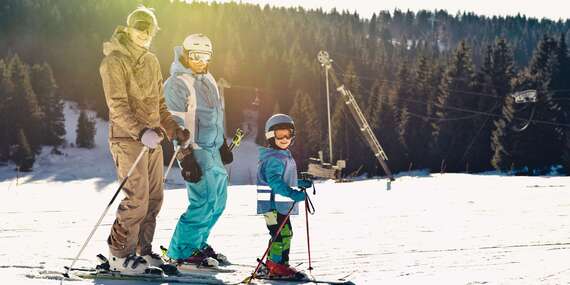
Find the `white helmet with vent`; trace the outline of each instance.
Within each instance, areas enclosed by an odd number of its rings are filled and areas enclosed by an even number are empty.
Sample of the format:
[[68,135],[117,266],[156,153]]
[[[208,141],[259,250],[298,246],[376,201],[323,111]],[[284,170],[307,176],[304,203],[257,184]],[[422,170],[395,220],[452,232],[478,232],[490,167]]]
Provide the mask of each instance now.
[[185,38],[183,42],[183,48],[190,53],[202,53],[207,54],[211,57],[213,54],[213,49],[211,41],[208,37],[202,34],[192,34]]

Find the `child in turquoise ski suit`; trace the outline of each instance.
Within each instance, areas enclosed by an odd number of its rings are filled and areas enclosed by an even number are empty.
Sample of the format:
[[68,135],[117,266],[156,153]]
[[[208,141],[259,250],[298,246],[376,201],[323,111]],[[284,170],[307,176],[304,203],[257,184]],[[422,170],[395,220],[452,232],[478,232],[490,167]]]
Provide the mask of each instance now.
[[[293,234],[291,222],[287,215],[291,209],[291,214],[298,214],[298,204],[292,209],[294,202],[304,201],[306,193],[293,188],[297,187],[305,189],[312,186],[311,180],[298,180],[296,164],[289,149],[295,134],[295,128],[293,120],[286,114],[277,114],[270,117],[265,126],[265,135],[269,146],[260,148],[257,182],[258,186],[258,195],[257,212],[264,215],[266,225],[273,240],[271,244],[266,264],[271,276],[290,277],[299,274],[295,269],[289,266],[289,251]],[[277,234],[278,228],[287,219],[279,235]]]

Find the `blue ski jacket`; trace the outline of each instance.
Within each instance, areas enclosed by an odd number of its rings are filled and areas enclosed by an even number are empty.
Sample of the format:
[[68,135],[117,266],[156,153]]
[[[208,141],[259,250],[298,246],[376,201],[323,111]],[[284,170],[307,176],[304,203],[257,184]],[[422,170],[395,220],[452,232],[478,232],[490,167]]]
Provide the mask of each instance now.
[[[257,177],[257,213],[260,214],[276,209],[280,214],[287,214],[294,201],[303,201],[305,196],[303,192],[294,189],[291,187],[297,187],[298,184],[296,164],[289,150],[280,150],[264,147],[259,148],[259,161]],[[298,214],[298,205],[294,209],[291,214]]]
[[190,142],[195,149],[205,148],[218,149],[222,145],[224,138],[224,100],[221,96],[214,78],[209,72],[205,74],[194,74],[191,69],[185,67],[179,60],[180,56],[183,51],[181,46],[174,47],[174,60],[170,69],[170,77],[165,81],[164,93],[166,104],[169,110],[179,125],[183,126],[190,131]]

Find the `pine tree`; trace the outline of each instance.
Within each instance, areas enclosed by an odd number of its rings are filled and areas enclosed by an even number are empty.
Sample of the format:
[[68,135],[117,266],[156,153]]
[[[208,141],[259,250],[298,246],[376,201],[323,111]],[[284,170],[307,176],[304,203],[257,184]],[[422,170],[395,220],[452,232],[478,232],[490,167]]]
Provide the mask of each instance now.
[[[333,138],[334,147],[339,149],[339,154],[334,156],[339,159],[345,159],[347,162],[347,171],[350,172],[355,170],[366,163],[370,156],[370,151],[361,151],[370,148],[365,142],[360,131],[356,128],[357,124],[352,116],[351,112],[346,106],[344,98],[338,96],[336,102],[332,118]],[[357,103],[362,108],[365,98],[361,92],[361,83],[356,70],[356,66],[350,60],[342,77],[343,84],[353,95]]]
[[93,120],[89,119],[85,111],[81,110],[78,120],[76,132],[77,136],[76,139],[76,143],[77,147],[84,148],[92,148],[95,146],[94,142],[94,138],[96,131],[95,127],[95,123]]
[[395,93],[396,99],[396,105],[398,109],[398,120],[399,140],[406,159],[407,170],[410,165],[417,166],[421,157],[423,157],[424,151],[422,149],[423,145],[420,140],[420,131],[422,127],[422,122],[418,115],[425,113],[422,109],[422,101],[417,98],[414,84],[415,80],[406,60],[400,64],[398,73]]
[[321,148],[321,137],[320,124],[317,113],[314,111],[315,107],[308,93],[298,90],[297,89],[294,104],[289,114],[294,119],[296,128],[296,142],[293,147],[294,156],[298,163],[299,168],[303,169],[306,167],[309,157],[316,155]]
[[364,98],[362,98],[361,89],[362,85],[361,83],[353,61],[349,61],[349,62],[343,75],[343,82],[344,86],[352,92],[358,104],[363,104],[361,103]]
[[23,129],[19,129],[17,133],[18,133],[17,138],[17,143],[15,152],[14,152],[12,160],[16,163],[19,171],[27,172],[32,171],[33,165],[35,161],[35,155],[30,146],[28,142],[27,138]]
[[47,145],[57,146],[64,142],[65,128],[65,119],[63,113],[63,102],[57,91],[57,87],[51,67],[46,62],[42,65],[34,65],[32,68],[32,85],[35,92],[37,94],[38,102],[42,109],[45,115],[45,119],[42,122],[42,131],[43,143]]
[[506,171],[510,170],[514,162],[513,160],[512,151],[514,135],[510,128],[510,124],[514,116],[514,100],[510,96],[504,98],[504,102],[502,110],[502,118],[494,121],[494,129],[491,137],[493,156],[491,162],[492,166],[497,170]]
[[404,163],[409,165],[413,165],[414,161],[410,153],[413,149],[413,145],[409,145],[413,142],[408,140],[413,136],[409,133],[413,131],[414,125],[413,127],[412,117],[408,109],[407,105],[404,105],[398,109],[397,113],[398,113],[397,119],[398,141],[401,146],[401,150],[403,154]]
[[370,20],[368,32],[368,37],[367,52],[369,53],[370,59],[369,61],[372,62],[376,58],[376,54],[378,49],[377,41],[378,43],[378,33],[379,33],[376,13],[373,13],[372,17]]
[[[429,139],[426,141],[428,146],[428,151],[426,152],[427,162],[426,161],[427,166],[430,170],[439,172],[441,167],[441,158],[437,143],[437,136],[442,118],[437,113],[441,109],[439,104],[440,90],[440,86],[446,71],[446,63],[434,61],[433,65],[431,66],[432,72],[427,84],[426,85],[431,87],[431,96],[426,104],[426,113],[430,119],[428,123],[427,131],[429,132]],[[430,91],[428,87],[428,95]],[[425,88],[420,86],[419,88]]]
[[333,108],[331,120],[331,126],[333,145],[333,155],[335,159],[347,159],[347,153],[345,141],[346,121],[348,118],[347,114],[345,114],[348,110],[345,111],[344,102],[341,98],[337,98],[336,102]]
[[14,87],[12,96],[8,100],[6,107],[7,114],[6,114],[8,122],[11,122],[8,128],[8,138],[14,138],[9,140],[9,144],[16,144],[18,129],[22,129],[27,134],[26,137],[29,143],[30,147],[35,153],[39,152],[42,141],[41,134],[41,122],[44,117],[33,89],[30,80],[30,67],[23,63],[20,59],[16,54],[11,60],[9,66],[11,78]]
[[421,56],[418,60],[415,72],[415,97],[418,102],[422,102],[423,104],[416,103],[416,111],[418,115],[424,115],[424,117],[417,120],[417,138],[413,150],[422,154],[420,155],[414,154],[413,157],[417,168],[425,168],[430,166],[429,164],[430,158],[428,154],[427,148],[430,148],[424,143],[431,141],[432,132],[430,122],[433,115],[434,101],[436,88],[434,87],[433,80],[435,74],[429,61],[425,56]]
[[[463,156],[469,159],[469,170],[478,172],[488,169],[492,158],[491,141],[491,134],[493,127],[493,122],[496,118],[486,115],[478,115],[473,118],[475,128],[473,131],[473,138],[467,147]],[[476,74],[474,91],[482,94],[478,99],[476,110],[482,112],[493,113],[501,109],[503,98],[498,96],[493,83],[493,46],[488,45],[484,55],[482,68]]]
[[[8,138],[14,135],[10,131],[9,125],[12,123],[9,120],[8,111],[7,106],[9,105],[10,101],[13,96],[13,84],[9,76],[8,71],[8,67],[2,59],[0,59],[0,136],[4,138]],[[10,144],[11,140],[7,139],[2,139],[0,142],[0,160],[8,160],[10,151]]]
[[[550,86],[557,91],[553,91],[553,99],[560,108],[560,113],[557,119],[558,122],[565,124],[570,124],[570,80],[568,80],[570,73],[570,57],[568,53],[568,48],[566,42],[565,36],[562,32],[560,36],[556,53],[556,60],[558,64],[557,74],[553,76],[552,80],[555,83]],[[560,130],[564,146],[563,148],[562,161],[566,174],[570,174],[570,130],[567,128],[561,128]]]
[[[511,82],[515,79],[513,53],[504,39],[499,39],[493,48],[489,50],[490,54],[486,58],[485,63],[485,67],[482,71],[483,83],[482,90],[497,97],[495,102],[496,109],[501,110],[502,117],[494,120],[491,129],[485,129],[485,134],[482,139],[487,137],[486,133],[490,131],[490,144],[485,143],[488,140],[479,141],[478,146],[478,153],[484,154],[488,153],[486,147],[490,145],[491,149],[491,156],[490,161],[492,166],[496,169],[505,171],[509,170],[513,162],[510,154],[513,146],[512,141],[514,134],[510,127],[514,114],[514,101],[510,95],[512,92]],[[488,103],[485,107],[489,107],[492,103]],[[485,157],[483,154],[479,156]]]
[[[560,71],[557,55],[559,44],[554,38],[548,36],[544,36],[536,49],[525,77],[520,80],[516,90],[536,89],[538,98],[534,118],[535,120],[553,123],[560,123],[560,107],[553,99],[553,94],[550,90],[555,89],[560,83],[561,78],[557,75]],[[536,174],[541,175],[549,172],[551,166],[561,163],[561,158],[563,154],[563,139],[560,127],[553,125],[533,123],[523,132],[517,137],[516,142],[517,146],[513,149],[514,163],[516,167],[527,167],[529,174]],[[517,118],[522,114],[515,114]]]
[[[398,140],[397,124],[396,119],[397,116],[395,106],[390,97],[392,91],[385,81],[376,81],[370,93],[369,104],[369,123],[389,159],[388,164],[392,171],[396,171],[404,169],[403,155],[403,151]],[[379,164],[375,157],[369,157],[367,163],[368,172],[372,175],[385,174]]]
[[458,118],[466,116],[466,112],[460,109],[470,109],[475,105],[474,96],[470,96],[468,92],[472,91],[473,85],[473,66],[470,55],[470,51],[465,42],[461,42],[455,52],[452,61],[447,70],[440,86],[440,91],[437,103],[436,117],[440,120],[434,124],[434,137],[440,161],[445,162],[445,170],[452,172],[458,172],[465,171],[468,161],[463,158],[463,155],[472,138],[473,123],[469,120],[457,120]]

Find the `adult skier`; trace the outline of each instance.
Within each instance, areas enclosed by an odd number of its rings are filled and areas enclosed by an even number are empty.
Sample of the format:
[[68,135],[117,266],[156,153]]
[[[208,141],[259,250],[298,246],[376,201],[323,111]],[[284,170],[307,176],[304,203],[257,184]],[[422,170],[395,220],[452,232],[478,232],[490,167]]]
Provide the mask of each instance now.
[[192,34],[185,38],[182,45],[174,48],[174,59],[170,71],[170,76],[165,83],[165,90],[166,104],[178,123],[190,131],[190,138],[187,144],[181,146],[184,157],[178,161],[182,169],[182,175],[186,182],[189,205],[178,221],[167,252],[169,258],[178,262],[188,263],[200,266],[216,266],[227,261],[225,256],[217,253],[207,242],[211,231],[225,209],[227,195],[228,175],[224,166],[232,161],[233,157],[226,143],[224,135],[224,102],[221,96],[214,78],[208,70],[209,63],[213,55],[212,43],[208,37],[202,34]]
[[110,150],[117,169],[118,178],[122,181],[145,146],[148,148],[127,181],[123,188],[125,196],[118,207],[115,220],[107,241],[110,252],[109,264],[112,270],[130,274],[144,273],[149,266],[158,266],[163,265],[160,256],[152,251],[152,244],[156,223],[156,217],[160,210],[163,200],[163,155],[160,143],[165,135],[183,142],[188,141],[189,133],[178,125],[168,111],[164,101],[160,67],[156,56],[148,50],[155,34],[159,28],[156,17],[152,9],[140,6],[127,16],[127,26],[118,26],[110,40],[103,45],[103,52],[105,56],[100,65],[100,72],[107,105],[109,109],[109,136]]

